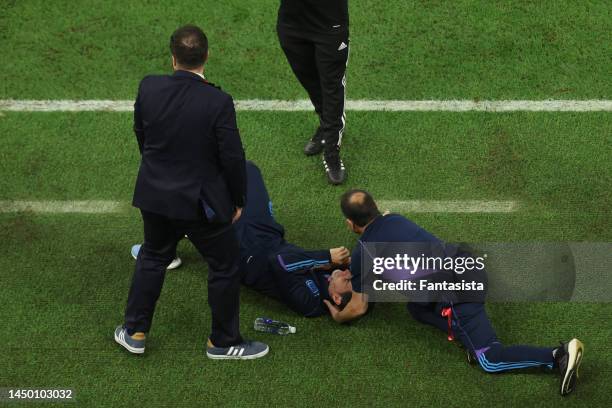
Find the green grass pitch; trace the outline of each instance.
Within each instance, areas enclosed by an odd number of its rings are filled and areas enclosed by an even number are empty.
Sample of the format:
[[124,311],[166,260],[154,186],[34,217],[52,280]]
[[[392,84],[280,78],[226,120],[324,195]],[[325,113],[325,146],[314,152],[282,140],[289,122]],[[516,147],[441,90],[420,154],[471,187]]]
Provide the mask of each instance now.
[[[112,341],[112,330],[121,320],[133,267],[128,248],[143,237],[137,210],[127,207],[123,213],[102,215],[0,214],[0,387],[74,388],[79,406],[494,406],[610,406],[612,303],[490,304],[488,310],[503,342],[551,345],[575,335],[587,345],[581,378],[574,396],[560,400],[556,376],[539,373],[489,375],[467,364],[463,353],[441,333],[412,321],[401,304],[383,304],[358,323],[341,327],[327,318],[307,320],[246,288],[241,293],[242,334],[269,342],[272,352],[264,359],[248,362],[215,362],[205,358],[204,348],[210,322],[206,297],[206,267],[192,247],[184,242],[178,247],[186,266],[168,274],[144,357],[130,356]],[[326,185],[319,158],[305,158],[300,149],[315,127],[315,114],[304,112],[239,112],[238,119],[248,158],[260,165],[289,240],[306,247],[352,246],[356,239],[344,227],[337,202],[345,187],[364,187],[384,200],[520,200],[521,211],[509,214],[406,214],[448,241],[612,241],[612,116],[609,112],[557,113],[348,112],[348,127],[343,147],[350,178],[342,189]],[[611,60],[612,4],[604,1],[448,1],[351,0],[351,55],[348,74],[348,97],[352,99],[612,99]],[[191,21],[205,28],[212,46],[207,75],[238,99],[294,99],[306,97],[286,63],[274,35],[277,0],[235,1],[70,1],[0,0],[0,99],[132,99],[143,75],[169,71],[168,36],[178,26]],[[129,203],[139,158],[129,113],[0,113],[0,200],[117,200]],[[298,333],[284,338],[254,333],[251,322],[258,316],[269,316],[296,324]]]

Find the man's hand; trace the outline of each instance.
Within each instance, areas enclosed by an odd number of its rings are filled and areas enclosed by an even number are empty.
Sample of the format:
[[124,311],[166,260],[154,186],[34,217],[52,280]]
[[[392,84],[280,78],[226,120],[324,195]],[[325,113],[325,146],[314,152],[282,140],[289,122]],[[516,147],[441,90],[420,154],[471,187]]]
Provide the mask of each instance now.
[[350,252],[347,248],[343,247],[335,248],[330,249],[331,263],[335,265],[346,265],[350,263]]
[[242,208],[240,207],[236,207],[234,214],[232,218],[232,223],[234,223],[240,219],[242,212]]
[[340,309],[338,308],[329,301],[325,299],[324,302],[327,307],[328,307],[330,314],[333,319],[337,321],[338,319],[338,314],[340,313]]

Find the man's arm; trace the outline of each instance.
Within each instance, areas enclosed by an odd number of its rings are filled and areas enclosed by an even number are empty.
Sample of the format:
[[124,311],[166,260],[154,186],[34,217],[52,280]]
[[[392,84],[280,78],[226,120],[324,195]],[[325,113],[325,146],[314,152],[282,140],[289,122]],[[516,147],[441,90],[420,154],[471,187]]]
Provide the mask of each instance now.
[[232,98],[228,96],[217,118],[215,126],[216,135],[220,164],[227,182],[232,201],[236,208],[241,208],[245,205],[247,181],[245,156],[239,133],[237,126],[234,104]]
[[[324,264],[313,265],[315,269],[326,270],[331,270],[334,265],[339,266],[346,265],[350,264],[350,253],[348,249],[344,247],[338,247],[336,248],[331,248],[328,252],[329,256],[329,262]],[[325,254],[327,251],[316,251],[315,253]]]
[[353,291],[352,296],[350,301],[343,310],[338,309],[337,307],[327,300],[324,301],[329,310],[332,317],[337,323],[345,323],[356,319],[364,315],[368,309],[368,296],[362,293]]
[[281,266],[282,270],[289,272],[292,272],[306,270],[313,268],[328,268],[333,261],[334,257],[330,250],[319,250],[315,251],[305,251],[297,253],[281,253],[277,254],[276,262]]
[[139,86],[139,88],[137,97],[134,106],[134,120],[133,129],[135,133],[139,148],[140,153],[143,154],[144,142],[144,128],[142,119],[141,106],[140,97],[141,99],[141,94],[142,80]]

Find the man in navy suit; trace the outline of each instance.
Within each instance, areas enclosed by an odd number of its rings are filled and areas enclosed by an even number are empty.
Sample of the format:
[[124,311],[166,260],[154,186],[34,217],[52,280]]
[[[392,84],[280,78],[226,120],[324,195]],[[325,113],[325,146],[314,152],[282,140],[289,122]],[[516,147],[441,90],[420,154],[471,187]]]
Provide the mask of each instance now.
[[239,298],[240,278],[238,270],[239,246],[233,224],[240,216],[245,203],[246,185],[245,157],[237,125],[232,97],[206,81],[203,75],[205,62],[208,56],[208,43],[205,34],[198,27],[189,25],[180,28],[173,33],[170,42],[174,75],[147,76],[141,81],[134,107],[134,129],[141,154],[141,161],[132,204],[141,210],[144,227],[144,244],[138,256],[127,303],[124,325],[116,327],[114,339],[132,353],[144,353],[146,334],[150,329],[156,303],[163,285],[166,267],[173,259],[179,239],[186,235],[209,264],[208,282],[208,300],[212,316],[212,328],[207,347],[207,356],[214,359],[251,359],[264,356],[269,350],[266,344],[242,340],[239,329]]

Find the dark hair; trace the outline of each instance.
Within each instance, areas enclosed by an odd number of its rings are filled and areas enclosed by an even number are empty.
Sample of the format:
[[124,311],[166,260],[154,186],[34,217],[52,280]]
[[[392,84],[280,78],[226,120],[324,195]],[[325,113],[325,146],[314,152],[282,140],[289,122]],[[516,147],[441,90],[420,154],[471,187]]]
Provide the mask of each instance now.
[[367,191],[359,189],[353,189],[344,193],[341,198],[341,208],[345,217],[350,220],[356,225],[360,227],[364,227],[375,218],[381,214],[372,196]]
[[343,310],[350,301],[352,298],[352,290],[350,290],[340,295],[341,297],[341,301],[338,307],[341,310]]
[[200,28],[194,25],[186,25],[177,29],[172,35],[170,39],[170,49],[178,64],[184,68],[193,69],[202,66],[205,62],[208,50],[208,41],[206,36]]

